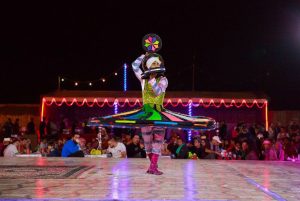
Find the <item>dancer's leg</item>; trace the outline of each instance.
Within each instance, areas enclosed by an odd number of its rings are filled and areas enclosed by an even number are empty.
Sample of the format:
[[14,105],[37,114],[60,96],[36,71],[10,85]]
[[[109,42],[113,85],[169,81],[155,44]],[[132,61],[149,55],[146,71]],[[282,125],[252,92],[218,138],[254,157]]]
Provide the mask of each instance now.
[[158,161],[159,157],[161,154],[161,150],[163,143],[165,133],[165,129],[163,128],[158,127],[154,127],[152,130],[153,136],[152,153],[153,153],[151,161],[151,169],[153,172],[153,174],[160,175],[164,173],[160,171],[159,171],[157,167],[158,167]]
[[150,173],[151,171],[151,166],[152,154],[153,156],[152,151],[153,136],[152,133],[152,127],[144,127],[140,130],[142,131],[142,136],[144,140],[145,150],[148,157],[150,161],[150,166],[147,171],[147,173]]

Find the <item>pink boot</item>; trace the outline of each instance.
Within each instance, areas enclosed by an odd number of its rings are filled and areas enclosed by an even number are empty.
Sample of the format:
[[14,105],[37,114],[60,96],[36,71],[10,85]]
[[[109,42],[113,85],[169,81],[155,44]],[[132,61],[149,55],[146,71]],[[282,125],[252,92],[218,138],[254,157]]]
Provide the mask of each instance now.
[[150,167],[150,172],[148,173],[156,175],[161,175],[164,173],[160,171],[159,171],[157,167],[159,166],[157,165],[159,156],[158,154],[154,154],[153,153],[151,162]]
[[150,154],[147,154],[150,161],[150,165],[147,171],[146,172],[146,173],[151,174],[152,171],[151,167],[151,163],[153,154],[152,153],[148,153]]

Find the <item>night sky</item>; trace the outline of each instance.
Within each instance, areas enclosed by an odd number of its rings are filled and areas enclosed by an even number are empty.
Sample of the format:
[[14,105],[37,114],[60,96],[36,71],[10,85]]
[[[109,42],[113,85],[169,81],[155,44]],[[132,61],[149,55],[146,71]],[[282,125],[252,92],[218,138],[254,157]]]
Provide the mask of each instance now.
[[[274,0],[268,1],[263,0],[241,1],[184,1],[180,3],[174,1],[148,1],[144,3],[124,1],[100,1],[96,4],[71,3],[65,4],[40,4],[34,3],[2,5],[1,10],[0,98],[0,103],[39,103],[40,95],[56,90],[58,75],[79,81],[99,80],[102,76],[108,80],[103,84],[99,83],[93,86],[91,90],[122,90],[122,70],[118,76],[107,76],[121,68],[124,62],[129,64],[143,52],[141,42],[142,37],[148,33],[156,33],[163,39],[163,48],[159,53],[164,57],[169,83],[168,90],[192,90],[192,67],[194,62],[196,70],[196,90],[205,91],[264,91],[270,98],[272,109],[300,109],[300,1],[291,2],[286,0],[278,1]],[[139,82],[135,78],[132,71],[129,71],[129,90],[140,90]],[[80,86],[79,89],[89,90],[87,86]],[[66,84],[63,87],[76,89]]]

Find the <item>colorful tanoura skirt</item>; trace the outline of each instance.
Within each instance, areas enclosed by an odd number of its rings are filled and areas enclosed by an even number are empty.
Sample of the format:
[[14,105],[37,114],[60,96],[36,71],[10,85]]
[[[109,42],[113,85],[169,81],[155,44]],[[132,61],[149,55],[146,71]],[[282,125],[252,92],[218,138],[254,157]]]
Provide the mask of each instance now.
[[199,130],[212,130],[216,128],[216,123],[214,119],[208,117],[200,116],[191,116],[171,111],[160,106],[156,105],[145,104],[142,108],[121,113],[102,117],[95,117],[90,119],[87,126],[97,126],[110,127],[133,128],[138,128],[146,126],[157,126],[161,127],[178,129]]

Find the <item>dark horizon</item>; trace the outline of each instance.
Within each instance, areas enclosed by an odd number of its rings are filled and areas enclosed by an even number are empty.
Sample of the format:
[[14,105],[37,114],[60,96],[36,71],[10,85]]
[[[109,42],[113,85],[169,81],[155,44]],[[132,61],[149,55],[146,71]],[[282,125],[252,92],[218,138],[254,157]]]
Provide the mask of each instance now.
[[[163,39],[163,48],[159,53],[163,56],[167,70],[166,75],[169,81],[168,91],[192,90],[192,67],[194,63],[196,76],[195,90],[202,91],[262,91],[270,97],[270,109],[299,109],[300,95],[300,3],[294,3],[283,1],[264,1],[239,2],[241,1],[209,2],[187,1],[179,4],[172,1],[149,4],[125,2],[101,2],[101,5],[64,4],[48,5],[24,3],[3,6],[2,16],[1,59],[0,88],[1,94],[0,103],[39,103],[41,94],[45,94],[57,89],[57,82],[58,76],[70,78],[75,81],[81,81],[100,80],[103,76],[107,81],[92,88],[86,86],[81,89],[106,90],[122,90],[123,75],[121,70],[116,77],[112,74],[125,63],[129,64],[143,52],[141,45],[141,38],[148,33],[156,33]],[[128,90],[140,90],[140,86],[130,67],[128,73]],[[73,88],[65,85],[61,88]]]

